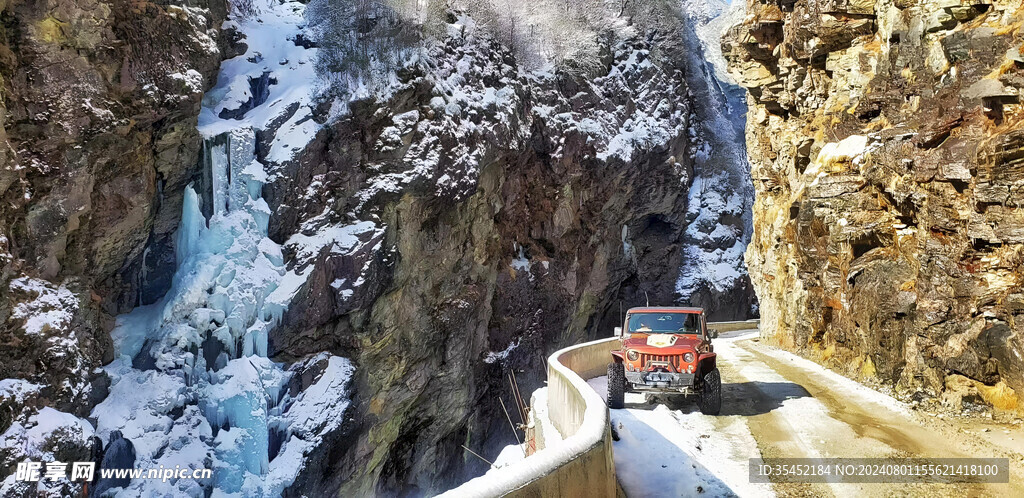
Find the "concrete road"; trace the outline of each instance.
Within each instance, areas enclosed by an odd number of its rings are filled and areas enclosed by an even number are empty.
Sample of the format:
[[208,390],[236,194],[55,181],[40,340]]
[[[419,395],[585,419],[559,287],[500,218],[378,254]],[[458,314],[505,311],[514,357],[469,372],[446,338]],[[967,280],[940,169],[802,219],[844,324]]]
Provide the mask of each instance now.
[[[756,331],[732,331],[713,341],[723,379],[723,404],[720,416],[701,415],[693,398],[627,393],[625,409],[611,411],[612,426],[617,439],[614,446],[617,472],[623,492],[629,496],[868,496],[1024,496],[1024,432],[1019,425],[1007,425],[973,419],[945,419],[918,412],[892,398],[795,355],[760,343]],[[911,457],[1005,457],[1010,459],[1010,484],[837,484],[749,483],[748,458],[870,458]],[[606,380],[602,377],[589,382],[603,396]]]

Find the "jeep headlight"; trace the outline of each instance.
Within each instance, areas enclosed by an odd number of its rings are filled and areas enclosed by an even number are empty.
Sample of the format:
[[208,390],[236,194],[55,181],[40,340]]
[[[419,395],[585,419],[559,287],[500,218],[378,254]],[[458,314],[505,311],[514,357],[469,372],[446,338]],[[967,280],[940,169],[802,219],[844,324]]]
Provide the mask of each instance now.
[[686,363],[691,363],[693,362],[695,358],[694,353],[690,352],[688,352],[684,354],[683,359]]
[[637,351],[633,350],[629,350],[627,353],[627,358],[631,361],[635,361],[639,358],[639,354]]

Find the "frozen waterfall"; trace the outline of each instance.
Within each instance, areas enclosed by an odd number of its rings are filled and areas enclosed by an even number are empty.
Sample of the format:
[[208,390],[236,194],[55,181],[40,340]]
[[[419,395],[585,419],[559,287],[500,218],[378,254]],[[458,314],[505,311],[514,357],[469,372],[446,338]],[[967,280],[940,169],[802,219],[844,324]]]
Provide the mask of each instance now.
[[[322,354],[303,364],[317,363],[323,374],[306,391],[292,397],[287,387],[294,372],[267,358],[269,331],[279,323],[300,280],[286,270],[282,247],[267,237],[271,211],[261,193],[269,177],[256,152],[256,131],[271,132],[271,150],[278,159],[287,151],[302,149],[312,137],[309,103],[314,76],[311,62],[316,49],[297,46],[291,41],[304,29],[303,4],[294,1],[254,0],[250,9],[229,19],[246,36],[247,52],[223,63],[217,86],[208,93],[201,115],[203,179],[186,188],[176,242],[177,268],[169,291],[161,300],[118,317],[113,333],[117,359],[105,368],[112,380],[109,396],[92,411],[102,440],[118,430],[135,446],[138,467],[213,468],[213,480],[134,480],[122,495],[200,495],[212,491],[215,496],[278,496],[294,480],[317,437],[338,427],[348,403],[347,384],[353,369],[346,359]],[[254,76],[274,82],[258,102],[249,94]],[[280,116],[284,109],[291,109],[294,116]]]
[[[113,334],[120,357],[109,369],[116,382],[110,396],[94,410],[102,436],[119,429],[135,444],[141,457],[167,466],[165,455],[145,451],[158,446],[162,432],[180,423],[169,412],[192,404],[198,407],[187,424],[196,431],[195,440],[206,442],[204,451],[193,453],[191,462],[184,453],[173,460],[195,465],[210,464],[214,469],[214,488],[227,494],[253,491],[245,480],[266,475],[270,469],[270,427],[277,423],[289,375],[280,366],[267,359],[268,331],[281,319],[282,303],[269,306],[267,300],[286,273],[281,248],[266,237],[270,211],[260,194],[264,169],[254,157],[255,140],[252,128],[241,127],[205,140],[203,158],[209,172],[213,213],[208,222],[202,212],[202,197],[193,184],[186,190],[177,242],[179,265],[170,290],[162,300],[121,317]],[[137,426],[140,413],[125,413],[125,404],[145,411],[147,403],[157,408],[158,425]],[[136,389],[156,379],[172,388],[176,399],[166,399],[168,393]],[[135,390],[119,390],[124,383],[136,384]],[[121,395],[145,399],[128,402]],[[162,414],[158,407],[172,408]]]

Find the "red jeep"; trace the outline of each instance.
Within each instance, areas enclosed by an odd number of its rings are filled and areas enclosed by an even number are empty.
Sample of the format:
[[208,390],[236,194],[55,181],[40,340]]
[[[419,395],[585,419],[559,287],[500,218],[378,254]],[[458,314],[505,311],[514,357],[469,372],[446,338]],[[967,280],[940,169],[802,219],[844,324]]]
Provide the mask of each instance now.
[[608,365],[608,387],[607,400],[609,408],[623,408],[626,391],[684,394],[697,394],[699,408],[703,414],[718,415],[721,405],[721,380],[702,308],[670,307],[645,307],[628,309],[623,327],[615,327],[615,335],[621,338],[621,348],[612,352],[613,362]]

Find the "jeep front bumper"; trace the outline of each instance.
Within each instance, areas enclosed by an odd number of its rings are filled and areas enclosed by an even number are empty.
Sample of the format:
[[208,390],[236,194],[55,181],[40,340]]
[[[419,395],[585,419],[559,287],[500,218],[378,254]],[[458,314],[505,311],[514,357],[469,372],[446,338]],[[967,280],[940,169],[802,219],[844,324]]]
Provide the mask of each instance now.
[[693,373],[676,373],[661,371],[635,372],[625,371],[626,380],[633,385],[635,389],[659,389],[663,388],[676,389],[688,387],[692,387],[695,376]]

